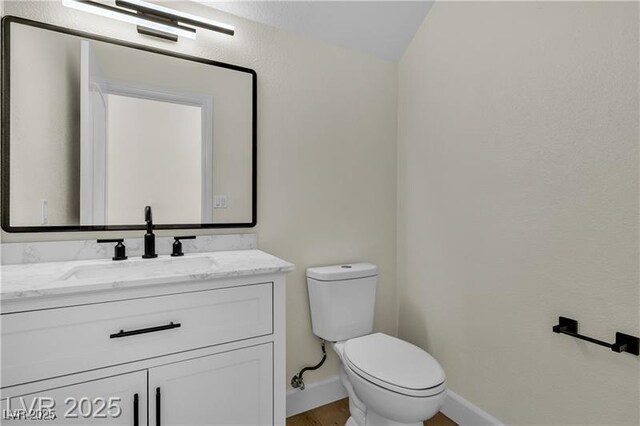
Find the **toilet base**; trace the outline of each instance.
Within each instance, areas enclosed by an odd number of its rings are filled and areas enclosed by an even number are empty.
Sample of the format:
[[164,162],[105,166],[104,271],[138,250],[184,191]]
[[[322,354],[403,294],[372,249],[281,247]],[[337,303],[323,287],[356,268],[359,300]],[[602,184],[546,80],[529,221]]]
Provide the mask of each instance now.
[[371,410],[367,410],[365,426],[422,426],[423,424],[422,422],[416,423],[399,423],[383,417],[379,415]]
[[405,423],[401,423],[395,422],[380,416],[373,412],[369,410],[366,416],[363,424],[359,423],[354,416],[350,416],[344,426],[423,426],[422,422],[409,424]]
[[[394,421],[380,415],[367,407],[357,396],[343,364],[342,363],[341,343],[334,343],[333,348],[339,355],[341,362],[339,373],[340,380],[342,384],[346,389],[349,401],[349,406],[350,416],[344,426],[423,426],[423,422],[411,423],[402,423]],[[439,410],[436,409],[432,415]],[[426,417],[430,418],[431,416]]]
[[356,395],[350,382],[349,381],[343,365],[341,365],[339,373],[341,381],[346,390],[348,395],[350,416],[344,426],[422,426],[423,422],[415,423],[399,423],[383,417],[373,411],[364,405]]

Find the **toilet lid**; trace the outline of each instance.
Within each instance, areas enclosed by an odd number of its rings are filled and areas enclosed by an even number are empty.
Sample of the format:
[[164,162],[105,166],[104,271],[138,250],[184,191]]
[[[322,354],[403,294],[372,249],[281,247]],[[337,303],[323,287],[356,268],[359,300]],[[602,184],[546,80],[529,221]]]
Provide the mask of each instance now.
[[345,343],[344,352],[347,366],[355,373],[367,380],[387,389],[400,393],[415,396],[427,396],[442,392],[445,387],[445,375],[441,366],[430,354],[418,347],[402,340],[380,333],[376,333],[349,340]]

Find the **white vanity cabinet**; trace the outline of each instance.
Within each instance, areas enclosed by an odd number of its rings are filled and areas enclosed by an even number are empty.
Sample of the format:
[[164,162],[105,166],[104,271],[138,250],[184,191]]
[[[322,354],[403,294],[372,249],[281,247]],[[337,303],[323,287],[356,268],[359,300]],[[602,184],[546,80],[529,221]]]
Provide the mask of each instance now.
[[[31,393],[9,392],[13,394],[9,399],[9,405],[5,399],[2,404],[2,424],[12,425],[37,424],[70,425],[85,425],[91,417],[97,423],[107,425],[147,425],[147,371],[138,371],[91,381],[77,383]],[[39,411],[35,419],[31,420],[20,419],[18,415],[21,409],[34,409]],[[16,414],[15,418],[10,418],[8,410]],[[53,407],[53,411],[47,411],[48,407]],[[50,414],[55,412],[55,418]]]
[[56,420],[47,420],[48,424],[163,425],[258,425],[285,424],[285,321],[285,274],[292,266],[283,261],[283,267],[264,273],[254,266],[249,274],[228,273],[222,278],[205,276],[152,284],[94,288],[89,291],[55,292],[39,297],[16,297],[2,300],[2,379],[2,424],[42,424],[43,420],[6,420],[12,416],[19,416],[21,409],[36,408],[36,416],[45,416],[53,400]]
[[175,426],[184,425],[232,425],[260,425],[271,424],[273,417],[273,378],[272,373],[273,353],[271,344],[264,344],[157,367],[149,370],[150,414],[150,425],[158,424]]
[[[2,316],[3,371],[2,386],[10,385],[97,368],[107,365],[121,364],[141,359],[239,340],[273,334],[273,282],[267,282],[224,288],[176,293],[93,304],[38,310]],[[14,349],[34,347],[28,351]],[[48,355],[43,359],[43,350]]]

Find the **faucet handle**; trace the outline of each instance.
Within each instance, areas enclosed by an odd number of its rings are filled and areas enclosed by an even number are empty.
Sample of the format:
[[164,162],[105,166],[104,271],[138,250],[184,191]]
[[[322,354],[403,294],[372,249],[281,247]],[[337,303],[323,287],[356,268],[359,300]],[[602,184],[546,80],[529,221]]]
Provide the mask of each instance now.
[[172,248],[172,252],[171,256],[174,257],[183,256],[184,254],[182,250],[182,244],[181,240],[190,239],[196,239],[196,236],[177,236],[175,237],[174,238],[174,242]]
[[114,250],[114,257],[111,259],[115,261],[125,260],[129,257],[126,256],[126,247],[124,244],[124,239],[120,238],[121,239],[98,239],[96,243],[116,243]]

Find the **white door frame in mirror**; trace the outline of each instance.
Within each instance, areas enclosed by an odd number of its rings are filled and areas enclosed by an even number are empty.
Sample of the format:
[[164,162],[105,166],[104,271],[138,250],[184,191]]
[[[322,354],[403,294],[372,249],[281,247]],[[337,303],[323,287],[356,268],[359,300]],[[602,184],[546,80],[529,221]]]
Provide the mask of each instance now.
[[200,107],[202,115],[202,163],[201,208],[202,222],[207,223],[213,221],[213,96],[181,91],[139,83],[133,83],[101,78],[97,67],[92,64],[90,49],[83,43],[83,50],[88,49],[82,56],[81,84],[83,88],[81,98],[81,171],[80,181],[81,189],[80,211],[81,225],[108,225],[107,209],[108,205],[107,195],[107,142],[107,111],[108,95],[112,94]]

